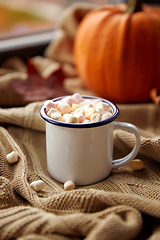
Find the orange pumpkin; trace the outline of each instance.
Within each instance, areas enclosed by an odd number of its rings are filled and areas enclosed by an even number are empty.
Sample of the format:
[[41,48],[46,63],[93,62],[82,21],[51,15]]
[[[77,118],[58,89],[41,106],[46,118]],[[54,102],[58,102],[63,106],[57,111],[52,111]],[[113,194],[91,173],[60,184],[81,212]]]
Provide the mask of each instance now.
[[74,51],[75,63],[79,74],[86,86],[99,95],[112,101],[121,103],[138,102],[146,102],[150,99],[149,94],[150,90],[155,87],[160,88],[160,8],[156,7],[151,7],[141,4],[140,0],[131,1],[127,4],[109,5],[90,11],[81,21],[77,30],[74,43]]

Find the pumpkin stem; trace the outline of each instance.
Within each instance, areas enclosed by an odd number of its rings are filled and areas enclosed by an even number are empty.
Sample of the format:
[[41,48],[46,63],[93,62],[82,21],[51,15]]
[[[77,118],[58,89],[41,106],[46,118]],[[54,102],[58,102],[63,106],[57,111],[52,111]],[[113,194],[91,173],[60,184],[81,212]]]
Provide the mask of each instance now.
[[128,0],[128,6],[126,10],[125,11],[125,12],[134,13],[140,11],[142,11],[142,6],[143,0]]

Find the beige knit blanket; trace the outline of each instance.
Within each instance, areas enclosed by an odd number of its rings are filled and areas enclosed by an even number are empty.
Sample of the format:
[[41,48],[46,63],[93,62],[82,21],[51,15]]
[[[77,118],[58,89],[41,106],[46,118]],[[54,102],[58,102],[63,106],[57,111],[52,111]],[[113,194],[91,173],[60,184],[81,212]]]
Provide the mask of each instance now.
[[[4,106],[0,110],[0,239],[37,240],[79,240],[83,239],[90,240],[120,240],[135,239],[139,240],[148,239],[153,240],[160,239],[160,113],[154,104],[150,103],[142,104],[124,104],[118,105],[120,109],[120,115],[118,120],[133,123],[139,128],[141,135],[141,147],[137,158],[141,159],[144,163],[144,169],[138,171],[134,171],[127,165],[113,170],[109,177],[98,183],[88,186],[77,186],[74,190],[68,191],[64,191],[63,185],[52,178],[47,171],[46,162],[45,127],[45,123],[40,116],[39,111],[44,101],[34,102],[23,106],[23,97],[14,92],[9,83],[15,76],[22,80],[26,73],[16,72],[4,68],[1,69],[0,86],[0,106]],[[74,38],[74,34],[78,23],[74,20],[77,15],[82,17],[91,6],[78,7],[74,6],[66,10],[61,19],[60,26],[63,36],[69,34]],[[133,134],[120,130],[116,130],[114,134],[114,158],[119,158],[128,153],[133,148],[135,141]],[[61,61],[65,64],[73,61],[71,53],[68,58],[63,54],[56,54],[61,43],[58,37],[56,42],[50,44],[45,54],[46,58],[51,58],[57,61]],[[65,85],[66,89],[72,92],[79,92],[82,94],[95,94],[84,88],[80,79],[70,78],[66,78]],[[19,154],[19,161],[11,165],[6,160],[6,155],[15,149]],[[45,184],[45,188],[38,192],[34,191],[30,186],[31,182],[39,179],[43,180]],[[67,44],[62,45],[64,49],[59,48],[65,52]],[[44,59],[40,58],[42,65]],[[72,69],[72,76],[75,69]],[[14,107],[17,105],[22,105],[19,107]],[[72,44],[70,39],[69,43]]]

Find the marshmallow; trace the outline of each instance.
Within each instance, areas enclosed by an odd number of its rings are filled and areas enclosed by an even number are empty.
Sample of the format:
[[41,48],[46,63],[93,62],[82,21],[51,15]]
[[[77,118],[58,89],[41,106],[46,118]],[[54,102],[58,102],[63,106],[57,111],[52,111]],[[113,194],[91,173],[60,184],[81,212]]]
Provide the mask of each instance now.
[[45,186],[45,183],[41,180],[36,180],[38,181],[33,181],[30,185],[30,186],[33,190],[38,191],[42,190]]
[[81,113],[76,113],[78,114],[73,115],[78,118],[79,122],[80,123],[84,121],[85,120],[86,120],[85,116]]
[[71,114],[66,113],[66,114],[63,115],[63,118],[65,122],[67,118],[67,117],[71,115]]
[[74,114],[78,114],[79,113],[84,114],[85,110],[84,112],[84,108],[77,108],[74,112]]
[[44,103],[44,105],[46,109],[47,113],[51,108],[55,108],[56,107],[55,103],[51,100],[46,100]]
[[76,109],[82,107],[78,104],[73,103],[72,106],[72,111],[74,112]]
[[57,107],[58,110],[63,114],[71,112],[72,109],[70,105],[64,101],[63,101],[59,103]]
[[92,104],[93,103],[89,103],[87,104],[83,107],[85,111],[87,108],[94,108]]
[[66,122],[69,123],[79,123],[79,122],[78,118],[72,115],[71,115],[67,117]]
[[143,161],[142,161],[139,159],[136,159],[132,160],[129,164],[130,168],[133,170],[142,170],[144,168],[144,164]]
[[93,99],[91,98],[85,98],[84,100],[85,104],[88,104],[93,102]]
[[89,123],[91,122],[87,119],[82,122],[83,123]]
[[90,119],[93,114],[97,112],[94,108],[90,107],[86,109],[85,113],[85,117],[88,119]]
[[80,94],[78,93],[76,93],[72,95],[72,100],[73,98],[74,103],[78,104],[83,101],[84,101],[84,100]]
[[79,103],[80,107],[84,107],[86,104],[86,102],[84,101]]
[[50,118],[53,113],[57,113],[61,114],[62,113],[57,110],[58,109],[53,108],[49,108],[51,109],[47,112],[47,114]]
[[113,115],[109,112],[107,112],[102,115],[102,119],[100,120],[105,120],[111,117]]
[[101,108],[97,107],[96,110],[101,116],[104,114],[104,110]]
[[112,114],[112,109],[109,105],[109,104],[103,102],[99,102],[97,105],[97,108],[101,108],[105,111],[111,112]]
[[93,100],[92,104],[95,109],[96,109],[97,104],[100,102],[102,102],[101,99],[95,99],[97,100]]
[[53,118],[55,120],[60,121],[64,121],[64,120],[61,114],[57,112],[55,112],[51,114],[51,118]]
[[54,102],[55,104],[55,108],[57,109],[58,104],[62,101],[60,100]]
[[65,191],[72,190],[75,188],[75,185],[73,181],[71,180],[69,180],[65,182],[64,185],[64,189]]
[[68,96],[64,98],[63,97],[63,101],[64,101],[70,105],[71,106],[74,102],[75,101],[71,98],[73,97]]
[[96,122],[101,121],[101,115],[98,113],[94,113],[93,115],[92,113],[91,119],[90,117],[91,122]]
[[8,162],[8,163],[12,164],[18,161],[18,157],[19,157],[18,153],[15,151],[10,152],[12,153],[7,154],[6,158]]

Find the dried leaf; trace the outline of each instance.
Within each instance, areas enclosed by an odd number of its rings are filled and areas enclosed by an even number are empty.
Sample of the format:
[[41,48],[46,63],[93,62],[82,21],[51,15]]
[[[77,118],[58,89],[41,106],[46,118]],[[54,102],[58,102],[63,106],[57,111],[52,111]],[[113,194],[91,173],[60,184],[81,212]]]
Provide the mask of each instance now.
[[42,76],[36,68],[34,64],[30,58],[27,63],[27,74],[28,78],[23,82],[16,80],[12,80],[11,84],[15,91],[24,96],[24,100],[29,102],[38,101],[55,98],[55,97],[62,96],[68,94],[68,93],[64,88],[63,84],[64,80],[64,74],[61,66],[61,64],[59,68],[55,68],[55,69],[47,78],[43,78]]
[[155,88],[151,90],[150,93],[150,97],[151,99],[160,110],[160,96],[156,88]]

